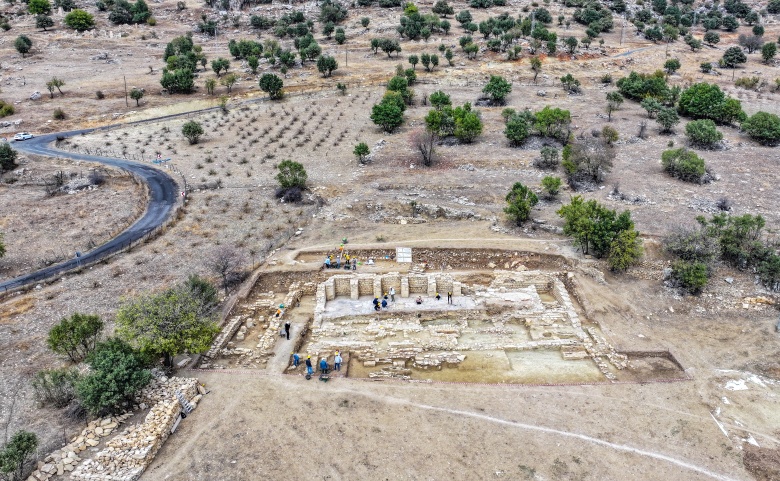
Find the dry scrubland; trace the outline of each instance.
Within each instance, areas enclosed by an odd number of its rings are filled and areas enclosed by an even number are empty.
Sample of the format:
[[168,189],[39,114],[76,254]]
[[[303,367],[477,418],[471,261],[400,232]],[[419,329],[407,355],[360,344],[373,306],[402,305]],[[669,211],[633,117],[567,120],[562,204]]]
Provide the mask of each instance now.
[[[610,72],[615,80],[634,70],[647,73],[663,67],[666,46],[638,38],[628,23],[621,42],[620,19],[600,49],[594,45],[576,58],[546,58],[536,86],[526,53],[515,63],[487,50],[471,61],[455,48],[454,68],[441,65],[431,74],[418,67],[417,104],[406,111],[406,123],[392,136],[381,132],[369,120],[370,107],[384,95],[384,83],[411,53],[435,53],[440,42],[455,46],[461,31],[456,22],[447,38],[403,42],[399,59],[369,51],[370,38],[394,35],[401,9],[355,8],[345,22],[346,45],[316,37],[325,52],[336,56],[340,65],[332,78],[322,80],[312,63],[291,69],[284,81],[288,96],[280,102],[267,102],[245,65],[231,59],[232,72],[242,72],[225,115],[216,111],[72,138],[64,149],[109,149],[148,159],[160,151],[193,189],[180,219],[164,235],[132,251],[28,293],[3,299],[0,314],[0,416],[10,433],[22,427],[39,433],[44,453],[78,428],[53,411],[37,409],[27,381],[38,369],[63,363],[45,349],[45,334],[57,320],[76,311],[95,312],[110,321],[121,299],[171,284],[191,273],[208,274],[203,262],[217,243],[241,247],[248,264],[284,244],[277,263],[284,266],[294,258],[287,249],[333,245],[346,235],[352,244],[409,244],[551,250],[578,257],[569,242],[540,230],[515,228],[501,212],[506,191],[517,181],[536,187],[544,173],[531,166],[540,143],[512,149],[504,138],[500,107],[479,107],[486,129],[473,145],[440,145],[435,166],[423,169],[407,138],[428,111],[418,98],[441,88],[457,104],[476,101],[489,75],[503,75],[514,84],[506,106],[538,110],[547,105],[571,110],[577,135],[611,124],[621,134],[615,164],[602,189],[583,194],[615,209],[630,209],[647,247],[645,263],[622,277],[606,274],[607,287],[594,282],[586,290],[605,333],[615,346],[671,350],[694,379],[690,383],[552,388],[375,384],[343,379],[326,385],[295,378],[223,373],[199,373],[213,391],[167,444],[145,479],[233,479],[321,477],[325,479],[709,479],[713,477],[647,455],[668,455],[729,479],[776,479],[780,426],[775,399],[780,394],[777,335],[772,332],[777,310],[744,299],[766,294],[747,276],[721,267],[701,297],[684,297],[661,286],[661,269],[668,260],[657,242],[674,226],[715,210],[715,202],[724,195],[734,202],[734,214],[763,214],[772,228],[780,221],[777,188],[778,148],[761,147],[734,127],[721,127],[727,149],[699,152],[721,180],[699,186],[674,180],[661,172],[660,155],[670,141],[685,146],[684,119],[673,135],[659,135],[655,121],[649,121],[649,139],[634,139],[645,112],[630,100],[607,123],[601,75]],[[196,1],[179,13],[174,2],[150,3],[158,26],[110,26],[96,9],[97,28],[80,36],[64,28],[56,14],[52,31],[37,31],[32,16],[11,17],[12,28],[0,38],[0,99],[18,103],[16,114],[3,120],[24,120],[20,127],[3,128],[1,136],[24,129],[37,133],[144,118],[216,106],[216,97],[206,95],[203,81],[215,74],[201,71],[193,96],[160,95],[161,56],[167,41],[190,30],[208,10]],[[137,216],[142,192],[127,178],[111,171],[107,185],[91,191],[45,199],[41,187],[2,184],[3,214],[0,222],[9,250],[0,274],[5,278],[64,246],[100,242]],[[721,76],[700,74],[698,64],[719,59],[737,35],[722,32],[720,45],[693,53],[681,40],[669,45],[669,56],[680,58],[683,68],[668,81],[681,87],[697,81],[716,82],[751,114],[759,110],[780,114],[780,93],[737,90],[727,69]],[[303,205],[280,205],[273,199],[275,164],[284,159],[300,161],[308,170],[311,193]],[[228,57],[227,39],[255,38],[244,12],[239,29],[228,28],[217,39],[194,34],[209,59]],[[760,75],[771,83],[779,73],[754,54],[736,76]],[[207,134],[192,147],[179,133],[186,119],[202,122]],[[351,150],[358,141],[379,146],[370,165],[358,167]],[[124,106],[123,74],[129,85],[147,89],[140,109]],[[558,225],[559,201],[542,201],[531,216]],[[583,83],[582,95],[566,96],[556,79],[569,72]],[[470,9],[477,21],[506,11],[517,15],[525,1],[486,10]],[[77,166],[29,158],[25,167],[44,173]],[[21,32],[31,37],[35,48],[25,60],[14,51],[13,40]],[[394,217],[411,215],[410,200],[421,205],[425,223],[398,225]],[[44,82],[55,75],[65,80],[64,93],[50,100]],[[571,28],[552,27],[560,36],[583,37],[583,27],[573,22]],[[766,39],[780,36],[776,15],[765,18]],[[640,203],[630,204],[608,197],[614,185]],[[750,378],[748,390],[728,391],[726,382]],[[600,445],[562,433],[578,433],[615,444]],[[285,5],[259,6],[259,13],[281,14]],[[750,455],[743,463],[745,449],[768,462],[764,472]],[[573,10],[553,3],[549,11],[570,17]],[[49,120],[58,106],[69,115],[65,121]],[[336,93],[336,81],[348,84],[347,97]],[[362,15],[372,18],[367,31],[358,24]],[[560,432],[534,432],[529,426],[544,426]],[[35,89],[44,94],[39,101],[26,100]],[[762,447],[759,451],[743,440],[752,437]],[[307,15],[316,15],[316,6],[305,3]],[[587,263],[606,271],[606,265],[589,259]],[[5,13],[22,8],[5,3]],[[304,234],[287,240],[299,226]],[[710,413],[724,425],[725,437]],[[643,450],[632,455],[621,446]],[[418,3],[426,13],[432,2]]]

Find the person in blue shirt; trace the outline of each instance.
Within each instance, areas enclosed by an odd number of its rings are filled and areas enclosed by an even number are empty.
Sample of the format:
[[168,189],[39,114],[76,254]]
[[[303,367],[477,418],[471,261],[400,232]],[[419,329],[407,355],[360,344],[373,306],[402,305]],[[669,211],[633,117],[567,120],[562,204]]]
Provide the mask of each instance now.
[[322,359],[320,362],[320,371],[323,373],[327,373],[328,368],[328,364],[326,358],[322,358]]
[[300,358],[298,354],[297,353],[293,353],[293,366],[297,368],[298,367]]
[[387,306],[388,304],[386,299],[383,299],[381,303],[382,308],[387,308]]

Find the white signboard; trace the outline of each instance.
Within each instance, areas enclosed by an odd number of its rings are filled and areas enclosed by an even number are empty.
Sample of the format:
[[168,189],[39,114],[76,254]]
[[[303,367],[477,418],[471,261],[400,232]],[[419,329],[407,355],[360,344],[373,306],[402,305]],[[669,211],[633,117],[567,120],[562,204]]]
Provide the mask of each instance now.
[[406,247],[396,247],[396,261],[399,263],[412,263],[412,248]]

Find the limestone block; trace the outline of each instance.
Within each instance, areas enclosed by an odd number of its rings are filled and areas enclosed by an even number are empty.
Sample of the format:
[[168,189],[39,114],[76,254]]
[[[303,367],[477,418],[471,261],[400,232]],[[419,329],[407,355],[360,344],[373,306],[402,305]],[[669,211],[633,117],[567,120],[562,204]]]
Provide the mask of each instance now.
[[359,298],[359,283],[358,279],[354,278],[350,280],[350,299],[354,300],[358,300]]
[[324,285],[326,301],[327,300],[329,301],[334,299],[336,294],[335,289],[334,279],[331,277],[325,281]]
[[438,291],[437,290],[437,282],[435,278],[430,278],[428,281],[427,291],[427,295],[431,297],[435,296]]
[[401,278],[401,285],[400,294],[402,298],[408,298],[410,294],[409,284],[409,280],[406,276]]
[[374,277],[373,282],[373,293],[374,297],[379,297],[380,299],[383,295],[381,278],[379,277]]

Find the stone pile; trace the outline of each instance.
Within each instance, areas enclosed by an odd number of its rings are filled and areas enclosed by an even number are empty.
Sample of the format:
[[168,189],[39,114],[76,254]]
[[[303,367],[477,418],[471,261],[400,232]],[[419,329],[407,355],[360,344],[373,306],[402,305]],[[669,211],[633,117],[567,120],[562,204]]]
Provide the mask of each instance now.
[[155,387],[147,389],[143,395],[148,400],[161,399],[151,409],[142,424],[127,429],[120,435],[109,441],[104,449],[97,453],[94,459],[88,459],[71,473],[71,480],[134,481],[138,479],[167,439],[174,425],[178,421],[182,409],[175,395],[177,389],[195,408],[202,395],[199,392],[197,378],[161,378],[155,383]]
[[60,476],[73,471],[81,460],[80,453],[98,445],[101,438],[108,436],[114,432],[119,425],[123,423],[132,414],[125,414],[115,417],[109,417],[92,421],[87,426],[80,434],[71,438],[70,443],[64,447],[51,453],[38,463],[37,469],[29,476],[28,481],[45,481],[54,476]]

